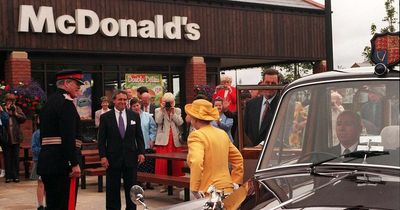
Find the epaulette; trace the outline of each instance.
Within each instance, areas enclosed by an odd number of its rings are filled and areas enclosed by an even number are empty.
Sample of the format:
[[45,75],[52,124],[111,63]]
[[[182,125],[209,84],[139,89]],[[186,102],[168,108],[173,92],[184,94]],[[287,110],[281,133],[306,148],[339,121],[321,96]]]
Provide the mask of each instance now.
[[69,96],[71,95],[65,94],[63,94],[64,98],[67,100],[73,101],[73,99]]

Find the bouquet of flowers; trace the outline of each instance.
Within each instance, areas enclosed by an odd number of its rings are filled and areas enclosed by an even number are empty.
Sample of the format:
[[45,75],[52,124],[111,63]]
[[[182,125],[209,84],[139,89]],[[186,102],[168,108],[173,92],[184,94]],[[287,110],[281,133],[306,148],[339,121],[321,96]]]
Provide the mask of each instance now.
[[16,85],[11,86],[3,81],[1,81],[0,86],[0,98],[1,102],[4,102],[4,97],[7,93],[11,93],[15,94],[17,98],[15,104],[21,108],[24,113],[28,118],[32,119],[35,114],[37,114],[42,107],[46,99],[46,94],[40,86],[36,81],[32,81],[27,84],[21,82]]

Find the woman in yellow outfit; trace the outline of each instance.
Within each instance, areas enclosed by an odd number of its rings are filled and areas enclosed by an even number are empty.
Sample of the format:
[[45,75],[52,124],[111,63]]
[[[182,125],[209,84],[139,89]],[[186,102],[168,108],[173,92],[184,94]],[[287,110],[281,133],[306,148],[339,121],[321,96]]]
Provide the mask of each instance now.
[[[217,190],[222,190],[227,194],[232,193],[243,181],[243,157],[236,147],[232,144],[226,132],[218,128],[212,127],[209,123],[215,120],[219,120],[219,113],[217,109],[213,107],[211,103],[203,99],[199,99],[190,104],[186,104],[185,109],[186,113],[191,117],[191,125],[193,125],[196,130],[190,133],[188,140],[188,151],[187,162],[190,168],[190,189],[196,198],[202,198],[210,185],[214,185]],[[228,162],[230,162],[232,170],[229,170]]]

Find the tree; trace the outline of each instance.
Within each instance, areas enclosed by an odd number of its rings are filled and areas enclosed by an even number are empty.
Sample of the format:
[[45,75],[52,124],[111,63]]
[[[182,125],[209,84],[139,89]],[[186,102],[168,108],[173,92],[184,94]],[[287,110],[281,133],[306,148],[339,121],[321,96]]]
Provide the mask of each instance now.
[[[381,34],[382,33],[390,32],[394,32],[396,31],[396,27],[395,26],[397,22],[398,18],[396,17],[397,11],[396,12],[394,5],[393,7],[394,0],[386,0],[385,3],[386,16],[382,19],[383,22],[387,22],[388,25],[385,27],[380,29]],[[371,56],[371,47],[369,46],[365,46],[362,55],[364,57],[365,61],[369,61],[371,64],[370,54]],[[370,28],[371,32],[371,35],[374,35],[376,33],[377,27],[375,23],[372,23]]]

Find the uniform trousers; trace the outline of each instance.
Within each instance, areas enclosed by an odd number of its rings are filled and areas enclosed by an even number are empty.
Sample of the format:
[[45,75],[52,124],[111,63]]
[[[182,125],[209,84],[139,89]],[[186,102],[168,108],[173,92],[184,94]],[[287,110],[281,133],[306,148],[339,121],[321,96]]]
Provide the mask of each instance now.
[[[41,175],[42,180],[44,184],[46,195],[46,210],[68,210],[69,197],[70,185],[70,181],[71,179],[68,174],[64,175],[54,174],[50,174],[52,175]],[[75,195],[77,195],[78,185],[79,183],[77,178],[76,186],[75,187],[76,191]],[[75,203],[76,205],[77,196],[75,198]]]
[[19,152],[20,148],[18,147],[21,145],[17,144],[8,144],[1,147],[3,148],[5,164],[5,178],[8,179],[18,179],[19,177]]
[[112,167],[107,168],[106,173],[106,210],[121,210],[121,199],[120,195],[121,181],[122,176],[125,197],[126,203],[126,210],[136,210],[136,205],[131,201],[130,196],[130,190],[133,185],[137,183],[137,166],[131,167],[122,166],[121,168],[110,168]]

